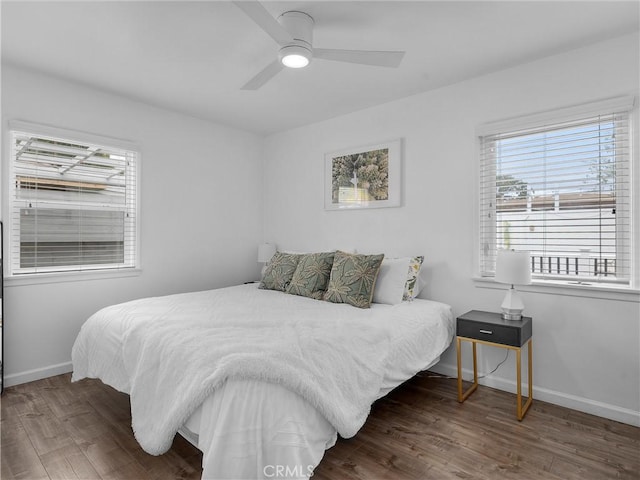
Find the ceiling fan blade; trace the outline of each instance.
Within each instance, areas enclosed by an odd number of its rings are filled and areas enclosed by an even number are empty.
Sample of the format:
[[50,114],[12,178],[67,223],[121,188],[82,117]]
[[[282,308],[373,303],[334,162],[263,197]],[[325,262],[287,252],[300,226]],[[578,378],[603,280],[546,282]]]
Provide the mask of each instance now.
[[250,1],[246,0],[232,2],[248,16],[262,29],[268,34],[279,44],[283,46],[292,42],[294,38],[280,24],[264,7],[259,1]]
[[257,90],[266,83],[284,68],[282,64],[279,60],[275,60],[275,61],[271,63],[256,75],[244,85],[241,89],[244,90]]
[[313,57],[321,59],[335,61],[385,67],[398,67],[403,59],[405,52],[401,51],[375,51],[353,50],[327,49],[313,48]]

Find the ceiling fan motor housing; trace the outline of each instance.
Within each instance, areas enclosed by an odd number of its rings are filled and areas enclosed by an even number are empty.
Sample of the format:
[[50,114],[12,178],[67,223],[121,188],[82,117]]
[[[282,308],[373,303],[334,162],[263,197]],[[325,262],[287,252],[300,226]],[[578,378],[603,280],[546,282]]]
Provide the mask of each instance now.
[[278,19],[279,22],[285,30],[291,34],[293,40],[290,44],[283,46],[280,50],[279,55],[280,59],[291,53],[303,54],[310,61],[313,53],[312,46],[314,19],[304,12],[294,11],[289,11],[282,14]]

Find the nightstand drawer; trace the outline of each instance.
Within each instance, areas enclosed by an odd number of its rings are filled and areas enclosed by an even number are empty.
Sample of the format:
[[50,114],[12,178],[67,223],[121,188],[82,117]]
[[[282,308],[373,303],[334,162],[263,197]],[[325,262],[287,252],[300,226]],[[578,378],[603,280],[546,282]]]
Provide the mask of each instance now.
[[523,319],[518,321],[503,320],[499,314],[485,312],[473,311],[457,318],[457,335],[463,337],[512,346],[521,347],[530,338],[532,333],[530,317],[523,317]]

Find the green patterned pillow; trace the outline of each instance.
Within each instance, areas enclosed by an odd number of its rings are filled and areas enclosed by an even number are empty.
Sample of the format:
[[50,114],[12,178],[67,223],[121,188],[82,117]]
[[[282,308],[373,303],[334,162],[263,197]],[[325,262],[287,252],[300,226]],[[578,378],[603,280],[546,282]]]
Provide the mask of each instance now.
[[327,301],[335,303],[346,303],[361,308],[369,308],[372,300],[375,284],[383,258],[385,254],[371,255],[364,255],[350,254],[338,251],[335,255],[328,286],[323,298]]
[[420,289],[418,287],[418,280],[421,267],[424,260],[424,256],[417,256],[410,259],[407,281],[405,285],[405,291],[403,296],[403,300],[411,300],[415,298],[418,294]]
[[259,288],[272,290],[285,291],[292,278],[300,259],[304,255],[298,254],[293,254],[276,252],[266,266]]
[[315,253],[303,255],[299,262],[291,280],[286,290],[287,293],[308,297],[320,300],[323,296],[329,282],[329,278],[334,260],[335,252],[328,252],[324,253]]

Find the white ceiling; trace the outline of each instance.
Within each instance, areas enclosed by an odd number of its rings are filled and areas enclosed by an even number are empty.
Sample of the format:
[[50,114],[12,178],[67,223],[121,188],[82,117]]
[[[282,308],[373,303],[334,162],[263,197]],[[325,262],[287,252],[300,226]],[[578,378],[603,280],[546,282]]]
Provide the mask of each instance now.
[[288,10],[302,10],[315,18],[314,47],[403,51],[407,52],[399,69],[391,69],[317,60],[304,70],[285,69],[258,91],[244,91],[239,88],[277,56],[277,44],[232,3],[221,1],[172,2],[160,1],[124,2],[105,1],[39,2],[3,0],[1,6],[2,62],[35,69],[142,101],[255,132],[267,134],[319,121],[606,39],[639,30],[639,2],[591,1],[354,1],[293,1],[263,2],[274,18]]

